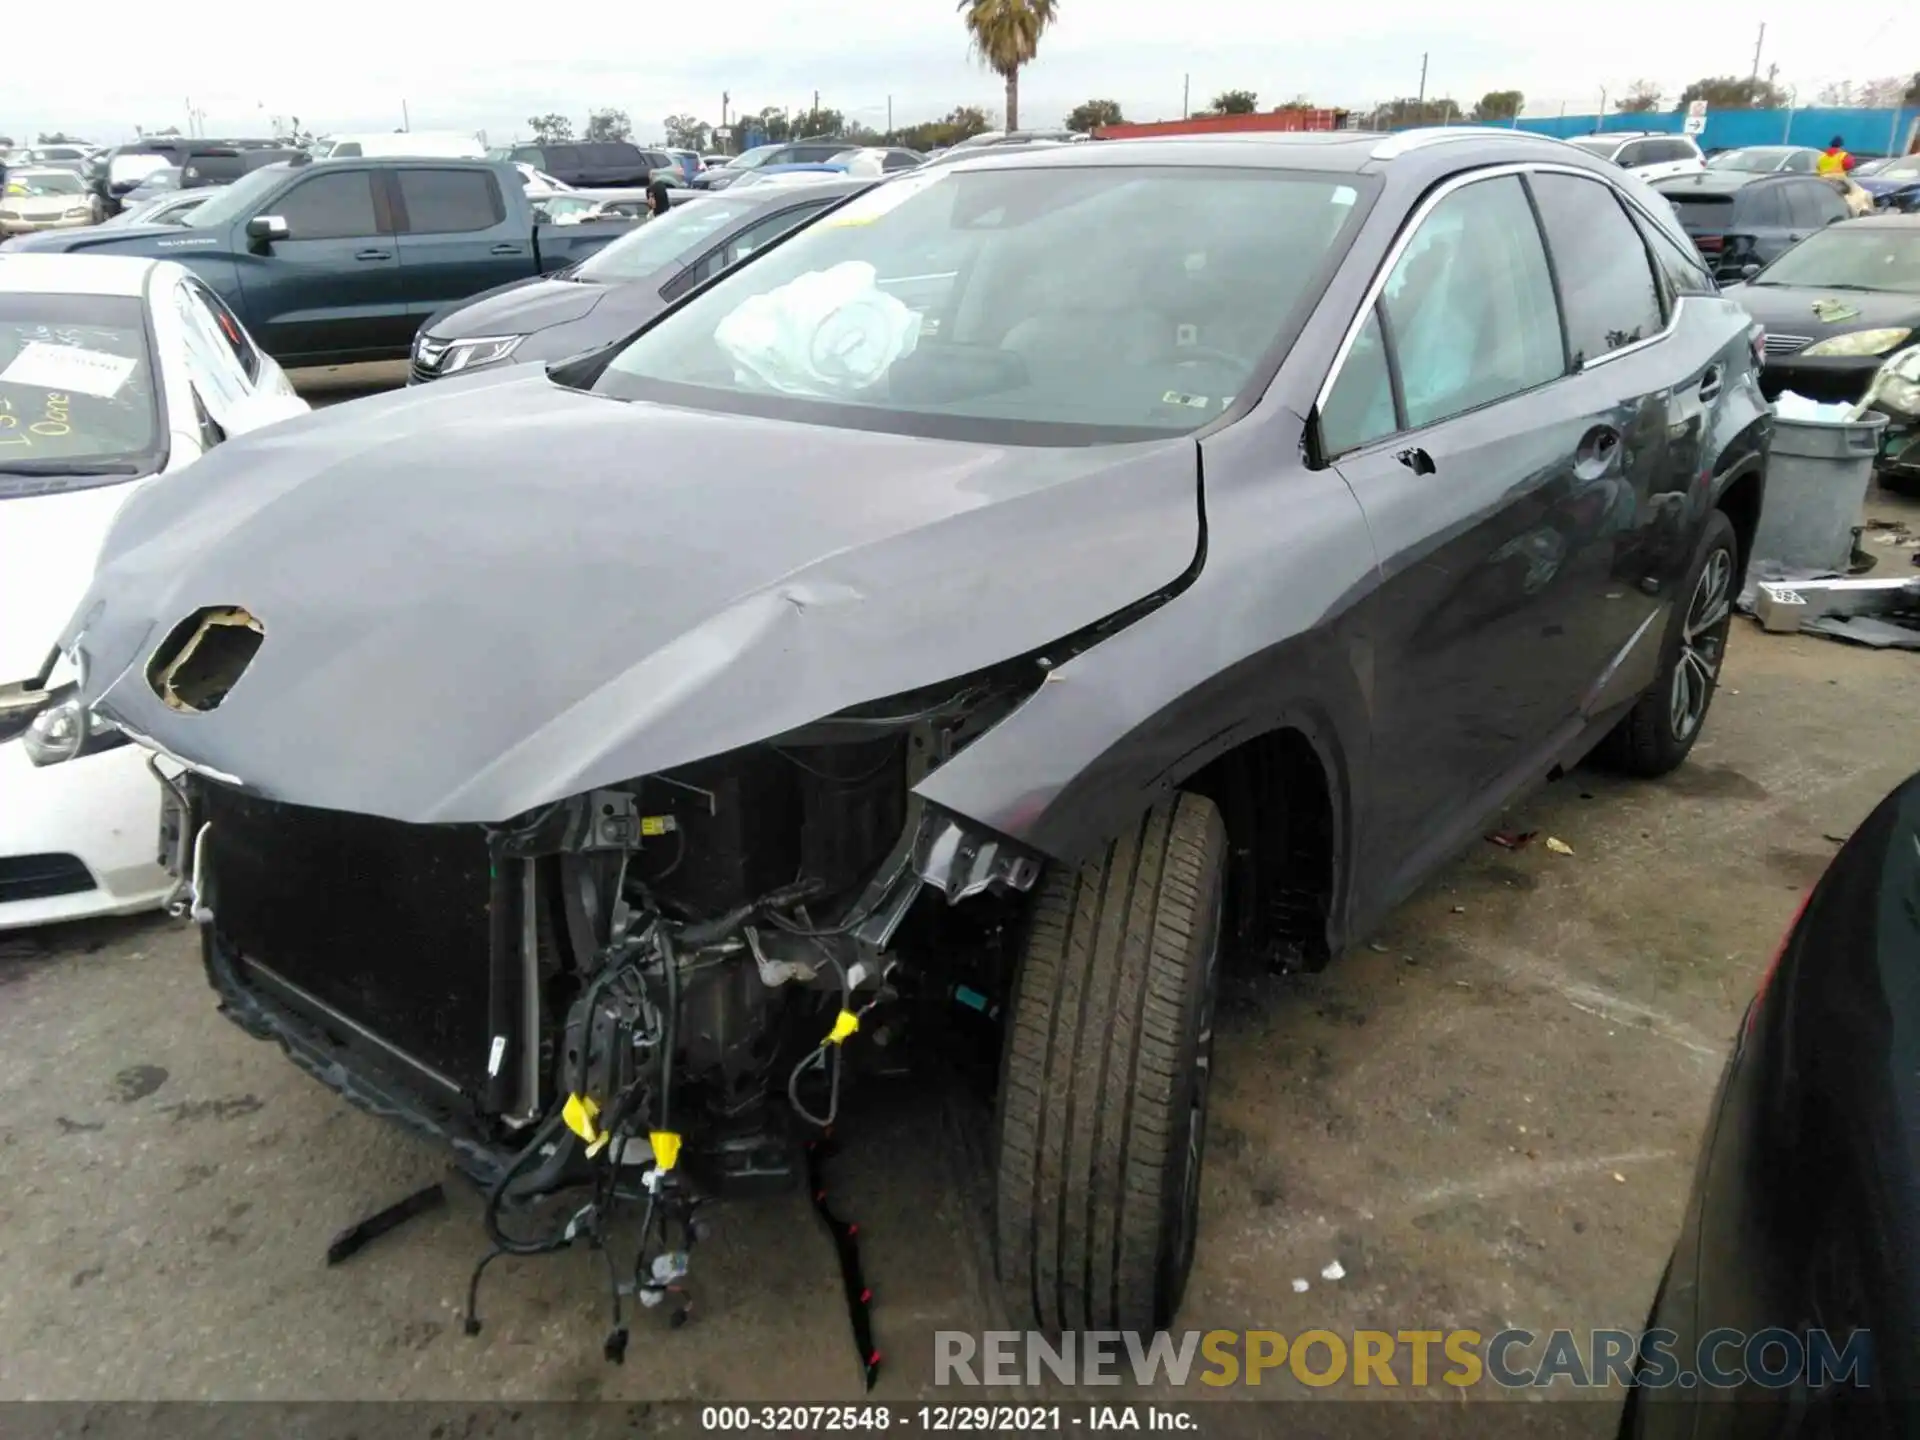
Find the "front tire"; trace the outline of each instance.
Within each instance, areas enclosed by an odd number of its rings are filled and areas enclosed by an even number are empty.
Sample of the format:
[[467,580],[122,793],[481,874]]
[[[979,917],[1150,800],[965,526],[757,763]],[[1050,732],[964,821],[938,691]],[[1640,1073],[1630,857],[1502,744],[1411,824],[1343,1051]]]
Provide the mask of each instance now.
[[1736,578],[1739,572],[1738,541],[1731,520],[1718,509],[1711,511],[1682,595],[1682,608],[1675,614],[1663,653],[1659,677],[1600,745],[1597,757],[1617,770],[1648,779],[1665,775],[1683,763],[1698,738],[1717,686],[1731,623]]
[[1015,1313],[1042,1331],[1164,1329],[1182,1298],[1194,1253],[1228,847],[1225,826],[1212,801],[1182,793],[1152,808],[1095,863],[1050,871],[1036,895],[1007,1017],[999,1100],[996,1253],[1001,1280]]

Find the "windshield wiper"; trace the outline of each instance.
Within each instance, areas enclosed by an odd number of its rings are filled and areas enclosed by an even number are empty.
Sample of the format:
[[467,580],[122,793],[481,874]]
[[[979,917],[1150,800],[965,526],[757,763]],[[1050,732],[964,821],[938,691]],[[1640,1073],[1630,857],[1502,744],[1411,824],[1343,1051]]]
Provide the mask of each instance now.
[[76,459],[8,461],[0,464],[0,475],[40,477],[140,475],[142,467],[135,462]]

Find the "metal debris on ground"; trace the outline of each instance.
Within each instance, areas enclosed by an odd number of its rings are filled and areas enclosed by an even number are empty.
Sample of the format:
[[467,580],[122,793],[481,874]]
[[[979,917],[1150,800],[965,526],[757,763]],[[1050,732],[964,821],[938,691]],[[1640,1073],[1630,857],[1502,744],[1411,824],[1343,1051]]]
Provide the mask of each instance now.
[[1337,1281],[1343,1278],[1346,1273],[1343,1266],[1339,1260],[1335,1259],[1323,1268],[1321,1272],[1322,1278],[1329,1281]]
[[1295,1293],[1306,1293],[1310,1288],[1310,1283],[1307,1279],[1296,1277],[1291,1282],[1292,1288]]
[[1545,842],[1547,849],[1556,854],[1566,856],[1572,856],[1575,852],[1570,845],[1556,837],[1549,836]]
[[1758,584],[1753,610],[1763,629],[1773,633],[1808,632],[1881,648],[1920,648],[1920,579],[1889,578],[1848,580],[1834,578],[1800,581],[1763,581]]
[[1489,842],[1509,850],[1518,850],[1523,848],[1536,837],[1538,831],[1497,831],[1489,834],[1485,837]]

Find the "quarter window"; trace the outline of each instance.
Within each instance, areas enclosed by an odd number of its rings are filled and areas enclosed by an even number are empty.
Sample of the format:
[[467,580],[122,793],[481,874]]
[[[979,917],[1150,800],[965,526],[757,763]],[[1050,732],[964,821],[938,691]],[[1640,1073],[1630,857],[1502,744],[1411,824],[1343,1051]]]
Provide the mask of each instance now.
[[1387,354],[1377,309],[1371,312],[1357,335],[1321,415],[1321,445],[1324,454],[1330,457],[1361,447],[1395,432],[1398,427]]
[[1652,253],[1657,271],[1664,275],[1669,292],[1675,296],[1712,296],[1718,294],[1718,287],[1690,247],[1684,250],[1652,221],[1635,213],[1632,217]]
[[213,326],[231,351],[250,383],[258,380],[260,369],[260,357],[245,330],[231,311],[216,293],[196,280],[188,281],[189,289],[210,314]]
[[1659,334],[1664,324],[1662,308],[1645,244],[1609,186],[1574,176],[1547,173],[1530,177],[1558,279],[1571,359],[1577,368],[1613,351]]
[[1415,429],[1540,385],[1564,373],[1565,359],[1550,275],[1534,217],[1519,179],[1511,176],[1469,184],[1441,201],[1423,222],[1387,280],[1381,299],[1400,375],[1407,426]]

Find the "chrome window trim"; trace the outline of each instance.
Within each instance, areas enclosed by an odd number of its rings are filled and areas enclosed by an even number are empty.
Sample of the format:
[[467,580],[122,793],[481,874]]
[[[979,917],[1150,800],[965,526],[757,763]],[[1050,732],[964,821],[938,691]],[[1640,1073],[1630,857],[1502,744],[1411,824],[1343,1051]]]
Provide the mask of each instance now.
[[[1511,176],[1544,173],[1569,175],[1602,186],[1664,232],[1667,224],[1619,186],[1585,168],[1546,161],[1507,162],[1464,172],[1440,183],[1414,211],[1385,256],[1350,322],[1314,400],[1313,411],[1317,425],[1367,316],[1379,302],[1385,285],[1414,237],[1439,204],[1471,184]],[[1559,377],[1563,379],[1643,350],[1668,338],[1676,327],[1685,296],[1678,296],[1662,329],[1654,335],[1589,360]],[[1407,434],[1424,427],[1410,427],[1393,434]],[[1654,263],[1650,254],[1647,259],[1651,277]],[[1540,236],[1544,251],[1549,246],[1545,236]]]

